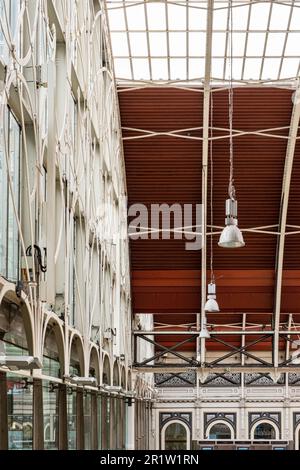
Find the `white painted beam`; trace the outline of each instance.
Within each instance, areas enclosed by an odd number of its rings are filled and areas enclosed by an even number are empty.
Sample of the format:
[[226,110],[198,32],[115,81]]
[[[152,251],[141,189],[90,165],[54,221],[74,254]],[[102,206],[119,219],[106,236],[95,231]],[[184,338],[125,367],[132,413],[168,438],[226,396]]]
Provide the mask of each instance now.
[[280,233],[277,248],[275,275],[276,275],[275,284],[274,320],[274,333],[273,350],[274,366],[278,367],[279,345],[279,329],[281,305],[282,281],[286,229],[289,198],[293,164],[299,124],[300,118],[300,100],[299,85],[297,91],[294,95],[294,103],[291,117],[290,126],[289,137],[287,145],[284,171],[283,175],[279,222],[279,229]]

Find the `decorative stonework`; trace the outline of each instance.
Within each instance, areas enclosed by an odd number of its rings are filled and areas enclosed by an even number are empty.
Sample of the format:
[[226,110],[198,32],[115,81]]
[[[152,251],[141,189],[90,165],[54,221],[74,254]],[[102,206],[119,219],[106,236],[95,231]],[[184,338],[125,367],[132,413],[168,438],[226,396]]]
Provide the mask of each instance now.
[[204,426],[205,434],[208,427],[212,422],[221,420],[224,421],[229,422],[227,423],[231,424],[234,429],[235,432],[236,430],[236,413],[228,412],[229,413],[223,412],[218,413],[216,412],[213,412],[209,413],[204,413]]
[[186,412],[161,412],[159,415],[159,419],[160,431],[166,422],[174,420],[178,420],[183,421],[191,430],[192,424],[192,413]]
[[158,387],[194,387],[196,384],[196,371],[187,371],[187,372],[175,374],[169,373],[155,373],[154,375],[155,385]]
[[248,415],[248,421],[249,437],[250,439],[252,429],[254,428],[259,421],[266,420],[273,422],[278,428],[279,430],[280,435],[281,433],[281,413],[279,412],[250,412]]
[[249,386],[252,385],[256,386],[260,385],[265,386],[269,386],[283,384],[285,383],[285,374],[281,374],[281,375],[279,379],[276,384],[268,374],[253,373],[246,373],[245,376],[245,385]]
[[300,424],[300,411],[299,413],[297,412],[295,413],[293,413],[293,417],[294,429],[295,431],[296,427]]

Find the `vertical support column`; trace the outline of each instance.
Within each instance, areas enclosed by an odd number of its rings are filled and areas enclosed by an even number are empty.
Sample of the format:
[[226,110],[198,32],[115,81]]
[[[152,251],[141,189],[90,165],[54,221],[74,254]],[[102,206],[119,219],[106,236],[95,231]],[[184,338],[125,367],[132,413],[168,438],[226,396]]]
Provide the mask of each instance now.
[[135,426],[135,404],[133,400],[132,399],[131,404],[132,405],[128,404],[126,405],[127,407],[127,424],[126,422],[127,429],[127,433],[126,431],[127,436],[126,449],[129,450],[134,450],[135,448],[135,435],[136,431]]
[[97,450],[98,448],[98,411],[97,394],[94,392],[92,392],[91,397],[91,449],[93,450]]
[[113,450],[117,449],[116,448],[116,433],[115,426],[116,416],[116,412],[115,405],[116,407],[115,400],[116,400],[115,396],[111,396],[110,399],[110,444],[109,448]]
[[107,444],[107,400],[105,395],[102,395],[101,398],[101,449],[103,450],[107,449],[108,445]]
[[55,202],[56,200],[55,194],[56,184],[56,152],[55,148],[56,140],[55,98],[56,91],[56,66],[55,62],[49,62],[48,99],[48,143],[47,166],[47,221],[52,223],[47,223],[47,288],[47,300],[50,304],[54,304],[55,298],[55,233],[55,228],[56,212]]
[[[203,133],[202,156],[202,217],[201,226],[202,244],[201,267],[201,317],[197,316],[197,325],[198,329],[203,326],[203,322],[205,313],[204,310],[206,295],[206,288],[207,282],[206,278],[207,260],[207,185],[208,172],[209,128],[210,104],[210,87],[211,65],[212,37],[213,9],[213,0],[208,0],[207,11],[206,36],[206,48],[205,71],[203,114]],[[201,362],[201,366],[204,366],[205,360],[205,339],[199,339],[199,341],[197,355],[198,358],[200,351]]]
[[286,152],[285,164],[282,183],[282,187],[279,222],[279,228],[280,234],[277,247],[276,262],[275,271],[276,269],[274,311],[273,322],[274,334],[273,339],[273,360],[275,370],[278,366],[279,362],[279,330],[280,322],[281,302],[282,284],[283,266],[285,243],[285,236],[290,188],[295,150],[297,139],[300,116],[300,93],[299,82],[294,97],[294,103],[290,123],[290,129]]
[[8,449],[8,417],[7,396],[7,381],[5,372],[0,372],[0,450],[4,450]]
[[33,450],[44,450],[44,440],[43,438],[44,434],[43,411],[43,395],[42,380],[34,378],[33,381]]
[[58,411],[59,417],[58,415],[59,421],[58,425],[59,427],[59,450],[67,450],[68,448],[67,422],[67,389],[65,384],[59,384],[58,389]]
[[84,449],[84,420],[83,399],[83,391],[78,389],[77,388],[76,397],[76,449],[79,450]]

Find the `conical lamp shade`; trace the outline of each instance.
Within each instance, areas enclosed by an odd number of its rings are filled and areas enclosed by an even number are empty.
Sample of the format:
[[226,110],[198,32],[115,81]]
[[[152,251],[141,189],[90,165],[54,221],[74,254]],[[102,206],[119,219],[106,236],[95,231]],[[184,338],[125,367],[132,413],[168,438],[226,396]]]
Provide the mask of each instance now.
[[206,327],[205,325],[201,330],[199,334],[199,338],[203,338],[208,339],[211,337],[209,332]]
[[245,244],[242,233],[238,227],[237,225],[227,225],[223,230],[220,236],[220,238],[218,244],[219,246],[225,248],[237,248],[245,246]]
[[208,299],[205,304],[204,310],[207,312],[219,312],[219,307],[217,302],[215,298],[214,297],[216,296],[212,296],[208,295]]

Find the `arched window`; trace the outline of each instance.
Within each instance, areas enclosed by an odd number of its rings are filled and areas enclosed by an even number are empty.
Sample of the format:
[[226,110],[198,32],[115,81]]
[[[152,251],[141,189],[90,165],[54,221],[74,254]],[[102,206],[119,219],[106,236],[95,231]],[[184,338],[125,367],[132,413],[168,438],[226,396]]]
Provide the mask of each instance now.
[[254,430],[254,439],[270,440],[275,439],[277,438],[276,433],[276,431],[274,427],[271,423],[266,422],[262,422],[258,424],[257,425]]
[[89,371],[89,375],[96,378],[98,383],[99,384],[100,384],[100,380],[99,363],[99,358],[97,350],[95,347],[92,347],[90,353]]
[[217,440],[222,439],[226,439],[228,440],[233,439],[232,431],[229,426],[229,425],[223,422],[217,422],[210,427],[208,434],[208,438],[211,439]]
[[49,376],[60,378],[64,373],[64,342],[63,335],[62,331],[57,323],[53,321],[49,321],[46,327],[45,332],[43,350],[43,374]]
[[164,450],[188,450],[190,447],[189,443],[190,439],[190,432],[188,426],[183,423],[179,421],[173,421],[168,424],[163,428],[162,433],[162,446]]
[[84,355],[82,343],[80,339],[77,335],[74,335],[72,339],[70,354],[70,361],[69,370],[71,375],[83,376],[84,372]]

